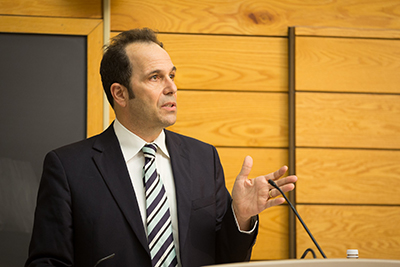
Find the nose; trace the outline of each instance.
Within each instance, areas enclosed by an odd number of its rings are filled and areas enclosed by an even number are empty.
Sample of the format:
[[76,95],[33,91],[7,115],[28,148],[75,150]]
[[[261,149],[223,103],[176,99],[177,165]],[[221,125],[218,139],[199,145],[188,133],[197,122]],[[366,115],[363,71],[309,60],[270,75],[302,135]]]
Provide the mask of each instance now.
[[169,77],[167,78],[169,79],[166,79],[164,91],[164,94],[175,94],[177,91],[177,86],[175,84],[174,80]]

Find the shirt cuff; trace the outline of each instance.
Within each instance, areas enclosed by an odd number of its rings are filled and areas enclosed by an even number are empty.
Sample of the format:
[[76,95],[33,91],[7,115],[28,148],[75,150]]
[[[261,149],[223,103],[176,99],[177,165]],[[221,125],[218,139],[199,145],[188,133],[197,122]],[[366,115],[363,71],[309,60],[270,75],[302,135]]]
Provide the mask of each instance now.
[[247,231],[241,230],[237,220],[235,212],[233,208],[233,206],[231,203],[231,208],[233,213],[236,225],[239,231],[239,232],[247,234],[252,234],[255,230],[257,226],[258,222],[257,216],[253,216],[251,219],[251,221],[252,229]]

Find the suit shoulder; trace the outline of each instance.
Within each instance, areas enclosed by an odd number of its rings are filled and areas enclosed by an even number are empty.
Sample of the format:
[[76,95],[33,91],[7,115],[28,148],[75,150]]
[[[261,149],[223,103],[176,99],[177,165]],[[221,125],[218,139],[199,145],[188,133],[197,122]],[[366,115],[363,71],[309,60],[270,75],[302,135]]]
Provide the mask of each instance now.
[[95,136],[75,142],[68,144],[62,146],[55,149],[54,150],[54,151],[59,152],[68,151],[78,149],[80,149],[84,147],[91,147],[97,136]]
[[213,148],[214,148],[214,146],[210,144],[194,138],[184,135],[176,133],[171,131],[165,130],[167,137],[175,141],[175,142],[179,142],[187,145],[194,146]]
[[[93,151],[93,148],[97,149],[96,148],[96,144],[100,142],[97,141],[100,140],[107,140],[107,138],[105,138],[106,132],[103,132],[99,134],[73,143],[72,143],[62,146],[51,151],[54,152],[60,156],[64,155],[80,157],[78,156],[83,155],[91,151]],[[99,143],[104,144],[105,142],[102,141]]]

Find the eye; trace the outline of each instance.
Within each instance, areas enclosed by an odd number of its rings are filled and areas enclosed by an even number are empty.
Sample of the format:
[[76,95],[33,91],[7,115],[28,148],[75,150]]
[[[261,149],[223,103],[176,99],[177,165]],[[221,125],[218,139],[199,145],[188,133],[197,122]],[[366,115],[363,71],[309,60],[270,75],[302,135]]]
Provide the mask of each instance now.
[[154,75],[150,77],[150,80],[156,81],[158,79],[158,75]]
[[170,79],[173,80],[174,80],[175,76],[175,73],[173,73],[169,75]]

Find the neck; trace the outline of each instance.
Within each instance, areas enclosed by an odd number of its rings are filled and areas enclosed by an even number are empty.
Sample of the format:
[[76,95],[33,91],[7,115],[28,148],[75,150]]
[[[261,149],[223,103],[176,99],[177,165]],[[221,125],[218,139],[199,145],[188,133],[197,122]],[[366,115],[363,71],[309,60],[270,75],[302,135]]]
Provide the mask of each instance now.
[[149,126],[141,125],[143,126],[133,124],[128,121],[122,119],[117,117],[118,121],[127,129],[148,143],[152,143],[160,134],[163,129],[157,128],[158,129],[147,127]]

